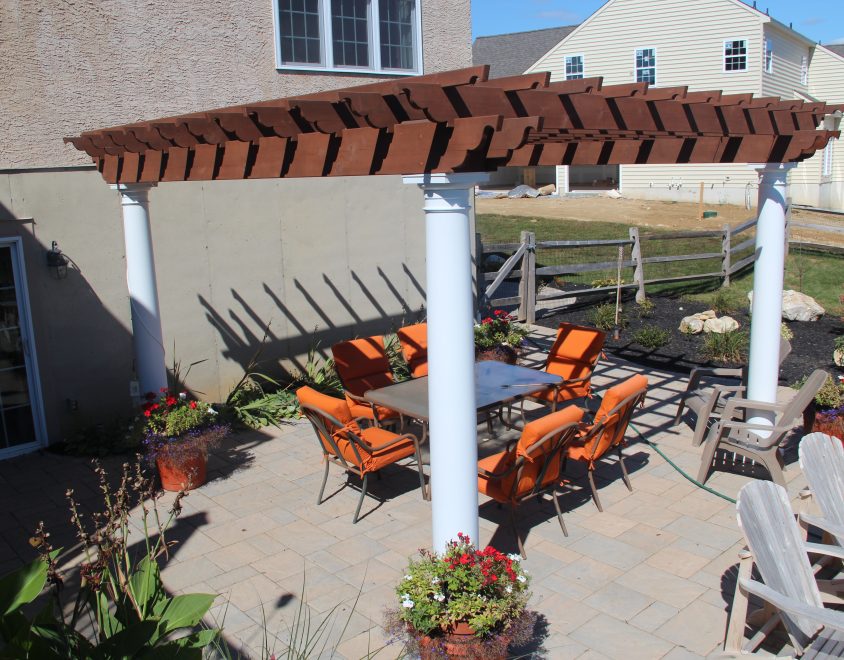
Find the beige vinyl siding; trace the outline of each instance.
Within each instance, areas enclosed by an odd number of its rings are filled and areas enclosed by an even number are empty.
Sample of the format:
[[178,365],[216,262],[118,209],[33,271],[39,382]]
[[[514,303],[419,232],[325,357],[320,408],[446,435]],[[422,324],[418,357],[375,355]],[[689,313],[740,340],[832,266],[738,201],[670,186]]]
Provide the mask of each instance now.
[[625,196],[633,198],[667,200],[685,202],[697,202],[699,198],[700,182],[704,182],[704,202],[709,205],[724,204],[744,205],[748,194],[752,205],[756,204],[758,175],[752,168],[744,164],[697,164],[693,165],[630,165],[621,167],[621,191]]
[[[656,48],[658,86],[688,85],[691,89],[722,89],[728,93],[761,92],[762,30],[764,17],[729,0],[664,0],[658,3],[651,0],[612,0],[531,67],[529,71],[551,71],[553,80],[565,79],[565,56],[582,54],[584,58],[584,77],[603,76],[605,84],[621,84],[635,81],[635,49],[640,48]],[[748,50],[748,66],[745,72],[724,72],[724,40],[746,39]]]
[[773,73],[763,72],[763,66],[761,60],[757,66],[761,72],[762,82],[762,95],[767,96],[778,96],[784,98],[796,98],[808,91],[807,86],[801,83],[801,65],[803,57],[809,58],[809,45],[806,41],[788,33],[778,26],[771,23],[764,26],[764,38],[771,40],[773,51]]

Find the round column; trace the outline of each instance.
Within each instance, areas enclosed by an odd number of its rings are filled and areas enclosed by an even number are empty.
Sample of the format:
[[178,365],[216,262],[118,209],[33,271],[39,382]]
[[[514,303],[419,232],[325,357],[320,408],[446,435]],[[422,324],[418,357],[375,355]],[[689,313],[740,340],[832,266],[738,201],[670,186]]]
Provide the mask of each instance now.
[[475,397],[472,272],[469,216],[473,186],[488,179],[488,175],[468,174],[405,176],[404,182],[418,185],[424,192],[424,207],[426,222],[426,264],[430,462],[433,529],[433,549],[440,551],[460,533],[469,535],[474,543],[479,544],[477,473],[477,423]]
[[153,250],[149,213],[148,192],[152,185],[142,184],[121,184],[113,187],[120,192],[123,218],[128,291],[130,300],[135,358],[135,367],[141,393],[156,392],[167,385],[167,374]]
[[[785,250],[785,226],[787,207],[787,174],[794,164],[769,164],[756,168],[760,176],[758,196],[758,221],[756,229],[756,259],[754,267],[754,276],[747,398],[768,403],[776,403],[779,374],[779,354]],[[774,415],[768,411],[755,411],[748,421],[752,423],[773,425]]]

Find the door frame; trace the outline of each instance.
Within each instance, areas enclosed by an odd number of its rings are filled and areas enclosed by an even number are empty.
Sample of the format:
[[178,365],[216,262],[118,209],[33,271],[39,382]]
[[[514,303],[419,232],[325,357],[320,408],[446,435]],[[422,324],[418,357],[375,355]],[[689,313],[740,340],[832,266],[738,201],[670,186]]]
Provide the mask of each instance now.
[[32,442],[12,447],[0,449],[0,460],[9,458],[34,451],[48,445],[40,376],[36,351],[23,247],[23,239],[19,236],[1,236],[0,247],[9,247],[11,251],[12,266],[18,310],[20,316],[19,325],[23,347],[33,421],[36,437]]

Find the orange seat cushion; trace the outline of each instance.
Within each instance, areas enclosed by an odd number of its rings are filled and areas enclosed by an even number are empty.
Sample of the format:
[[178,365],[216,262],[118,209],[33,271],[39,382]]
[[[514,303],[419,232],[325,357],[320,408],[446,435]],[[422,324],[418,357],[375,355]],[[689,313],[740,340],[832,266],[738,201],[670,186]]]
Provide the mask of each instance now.
[[378,447],[395,439],[397,435],[380,428],[373,427],[362,430],[361,439],[371,448],[371,452],[368,456],[362,452],[363,464],[358,466],[365,472],[373,472],[415,453],[415,447],[412,440],[408,439],[383,450],[377,450]]
[[[478,491],[500,502],[508,502],[516,474],[515,470],[506,477],[502,479],[489,478],[478,473]],[[504,451],[478,461],[478,468],[496,474],[503,473],[513,465],[515,460],[514,452]]]
[[[561,322],[554,342],[546,360],[545,371],[566,380],[590,377],[603,349],[606,335],[603,331],[594,328]],[[540,400],[563,402],[590,395],[592,384],[588,381],[559,388],[551,388],[534,396]]]
[[401,328],[397,331],[397,335],[402,348],[402,352],[405,360],[410,368],[412,377],[416,378],[428,375],[427,352],[427,323],[421,323]]
[[[394,384],[392,373],[382,337],[376,336],[338,343],[331,347],[336,370],[346,390],[357,397],[363,397],[367,391],[384,387]],[[362,404],[347,396],[347,403],[354,417],[374,418],[371,406]],[[378,407],[379,419],[384,419],[398,417],[398,413],[387,408]]]
[[[361,430],[355,420],[345,400],[323,394],[312,388],[305,386],[295,391],[300,404],[306,405],[328,414],[343,425],[339,426],[324,416],[320,416],[327,429],[332,435],[335,442],[342,455],[347,458],[351,453],[345,431],[350,431],[360,436]],[[320,434],[320,440],[326,453],[337,455],[327,439]]]
[[[359,403],[346,396],[346,401],[351,412],[355,418],[364,418],[374,420],[374,414],[371,406]],[[379,420],[389,419],[398,417],[399,413],[391,409],[381,406],[376,405]]]

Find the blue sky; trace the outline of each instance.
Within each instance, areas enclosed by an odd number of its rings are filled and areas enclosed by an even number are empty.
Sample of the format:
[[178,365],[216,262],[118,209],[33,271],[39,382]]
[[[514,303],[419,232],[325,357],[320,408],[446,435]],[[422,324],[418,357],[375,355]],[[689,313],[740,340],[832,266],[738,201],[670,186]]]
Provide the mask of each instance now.
[[[574,24],[580,23],[604,3],[600,0],[471,0],[472,9],[473,37]],[[757,0],[757,7],[763,11],[767,9],[773,17],[785,24],[793,23],[794,29],[812,39],[824,43],[844,43],[844,0]]]

